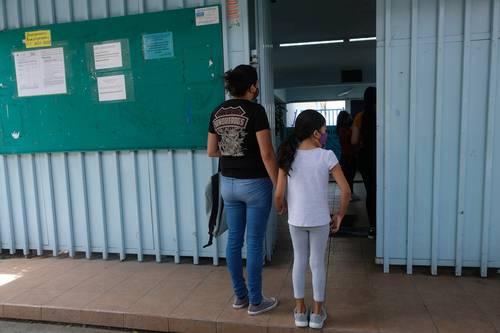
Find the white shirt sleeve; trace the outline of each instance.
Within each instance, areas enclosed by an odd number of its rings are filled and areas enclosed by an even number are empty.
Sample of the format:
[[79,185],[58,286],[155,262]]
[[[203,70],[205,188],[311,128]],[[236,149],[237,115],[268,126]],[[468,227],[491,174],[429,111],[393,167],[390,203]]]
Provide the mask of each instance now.
[[330,171],[338,164],[338,160],[333,151],[329,150],[326,150],[326,163],[328,167],[329,172]]

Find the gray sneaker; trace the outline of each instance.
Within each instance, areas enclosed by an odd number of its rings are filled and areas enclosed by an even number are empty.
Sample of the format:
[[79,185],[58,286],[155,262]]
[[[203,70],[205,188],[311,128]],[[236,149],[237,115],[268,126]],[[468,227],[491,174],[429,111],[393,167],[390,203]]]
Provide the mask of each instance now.
[[248,309],[248,314],[251,315],[257,315],[271,310],[275,308],[278,304],[278,299],[274,297],[263,297],[261,303],[257,305],[251,304],[250,305]]
[[236,296],[234,297],[233,308],[236,309],[241,309],[249,306],[249,300],[248,295],[241,299]]
[[294,309],[294,315],[295,325],[300,328],[303,328],[308,327],[309,323],[309,310],[305,310],[307,311],[304,313],[297,312],[297,309]]
[[327,318],[327,313],[325,307],[322,307],[321,314],[318,315],[318,314],[311,313],[309,321],[309,327],[312,328],[317,329],[321,329],[323,326]]

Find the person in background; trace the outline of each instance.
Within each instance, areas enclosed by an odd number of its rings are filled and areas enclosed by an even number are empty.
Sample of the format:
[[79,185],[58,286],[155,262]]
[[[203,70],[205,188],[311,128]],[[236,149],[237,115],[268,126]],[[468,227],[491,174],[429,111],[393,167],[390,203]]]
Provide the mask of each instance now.
[[362,113],[357,114],[353,122],[351,144],[359,146],[358,161],[359,169],[363,179],[367,194],[366,201],[366,208],[370,225],[368,237],[372,239],[376,236],[376,87],[368,87],[364,93],[364,109]]
[[336,130],[339,137],[341,148],[340,164],[342,168],[342,170],[349,185],[352,193],[355,193],[353,188],[357,165],[356,161],[357,155],[355,147],[351,142],[352,132],[351,128],[352,122],[352,118],[350,114],[346,111],[341,111],[337,117]]
[[[240,65],[225,73],[225,87],[233,98],[216,107],[210,118],[207,148],[209,157],[220,157],[221,187],[221,195],[224,201],[228,227],[228,238],[226,258],[235,296],[233,308],[238,309],[248,308],[248,314],[255,315],[268,311],[277,306],[278,300],[274,297],[263,297],[262,292],[262,275],[264,238],[272,202],[272,190],[276,182],[278,171],[276,157],[272,144],[270,128],[265,110],[262,106],[254,102],[259,93],[259,86],[256,69],[248,65]],[[245,231],[246,231],[247,258],[246,262],[248,286],[243,276],[243,266],[242,253]]]
[[[326,128],[326,120],[320,113],[314,110],[304,110],[297,118],[292,134],[284,141],[279,150],[278,162],[279,166],[278,182],[275,194],[275,205],[279,214],[284,214],[288,208],[288,220],[294,254],[292,277],[295,301],[294,318],[297,327],[309,327],[318,329],[322,328],[327,317],[327,313],[324,306],[326,278],[325,255],[330,233],[338,231],[348,208],[351,192],[335,154],[330,150],[323,149],[327,137]],[[328,199],[329,173],[333,176],[341,191],[341,200],[339,212],[331,216]],[[307,309],[304,301],[306,265],[309,260],[312,274],[313,296],[314,301],[312,311]]]

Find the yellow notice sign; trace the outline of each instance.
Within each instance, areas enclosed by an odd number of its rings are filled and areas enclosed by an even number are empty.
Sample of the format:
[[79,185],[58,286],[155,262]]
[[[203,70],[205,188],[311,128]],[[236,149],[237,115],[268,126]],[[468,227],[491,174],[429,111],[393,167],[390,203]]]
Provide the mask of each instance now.
[[26,48],[49,47],[51,46],[51,31],[49,30],[39,30],[37,31],[30,31],[25,33],[25,44]]

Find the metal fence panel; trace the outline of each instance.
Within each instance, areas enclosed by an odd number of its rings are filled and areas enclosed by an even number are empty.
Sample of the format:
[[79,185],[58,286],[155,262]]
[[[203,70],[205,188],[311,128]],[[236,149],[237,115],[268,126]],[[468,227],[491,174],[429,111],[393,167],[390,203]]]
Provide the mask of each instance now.
[[[39,251],[50,250],[55,255],[66,251],[72,256],[81,251],[88,257],[93,253],[101,253],[104,259],[111,253],[119,254],[122,259],[128,254],[136,254],[139,261],[146,255],[155,255],[158,261],[162,255],[173,256],[178,263],[181,255],[191,257],[196,264],[200,257],[211,257],[216,265],[220,257],[225,257],[225,236],[218,239],[211,248],[202,249],[208,238],[204,199],[205,187],[212,173],[217,170],[216,162],[207,157],[205,151],[161,151],[137,151],[41,154],[0,156],[0,247],[15,252],[18,248],[26,252],[31,249]],[[226,0],[0,0],[0,29],[11,29],[48,24],[87,20],[165,10],[221,4],[224,13]],[[246,0],[240,0],[240,25],[229,26],[225,14],[222,19],[225,68],[249,61],[248,20],[248,4]]]
[[499,180],[493,173],[500,165],[500,137],[498,133],[498,74],[499,0],[434,0],[430,1],[416,0],[395,1],[379,0],[377,5],[378,133],[378,217],[377,258],[388,272],[389,264],[406,264],[408,273],[412,272],[412,265],[429,265],[432,273],[437,274],[438,266],[455,266],[456,275],[462,275],[462,267],[481,267],[481,276],[487,276],[487,267],[500,268],[500,243],[491,240],[500,238],[500,206],[492,204],[500,201]]

